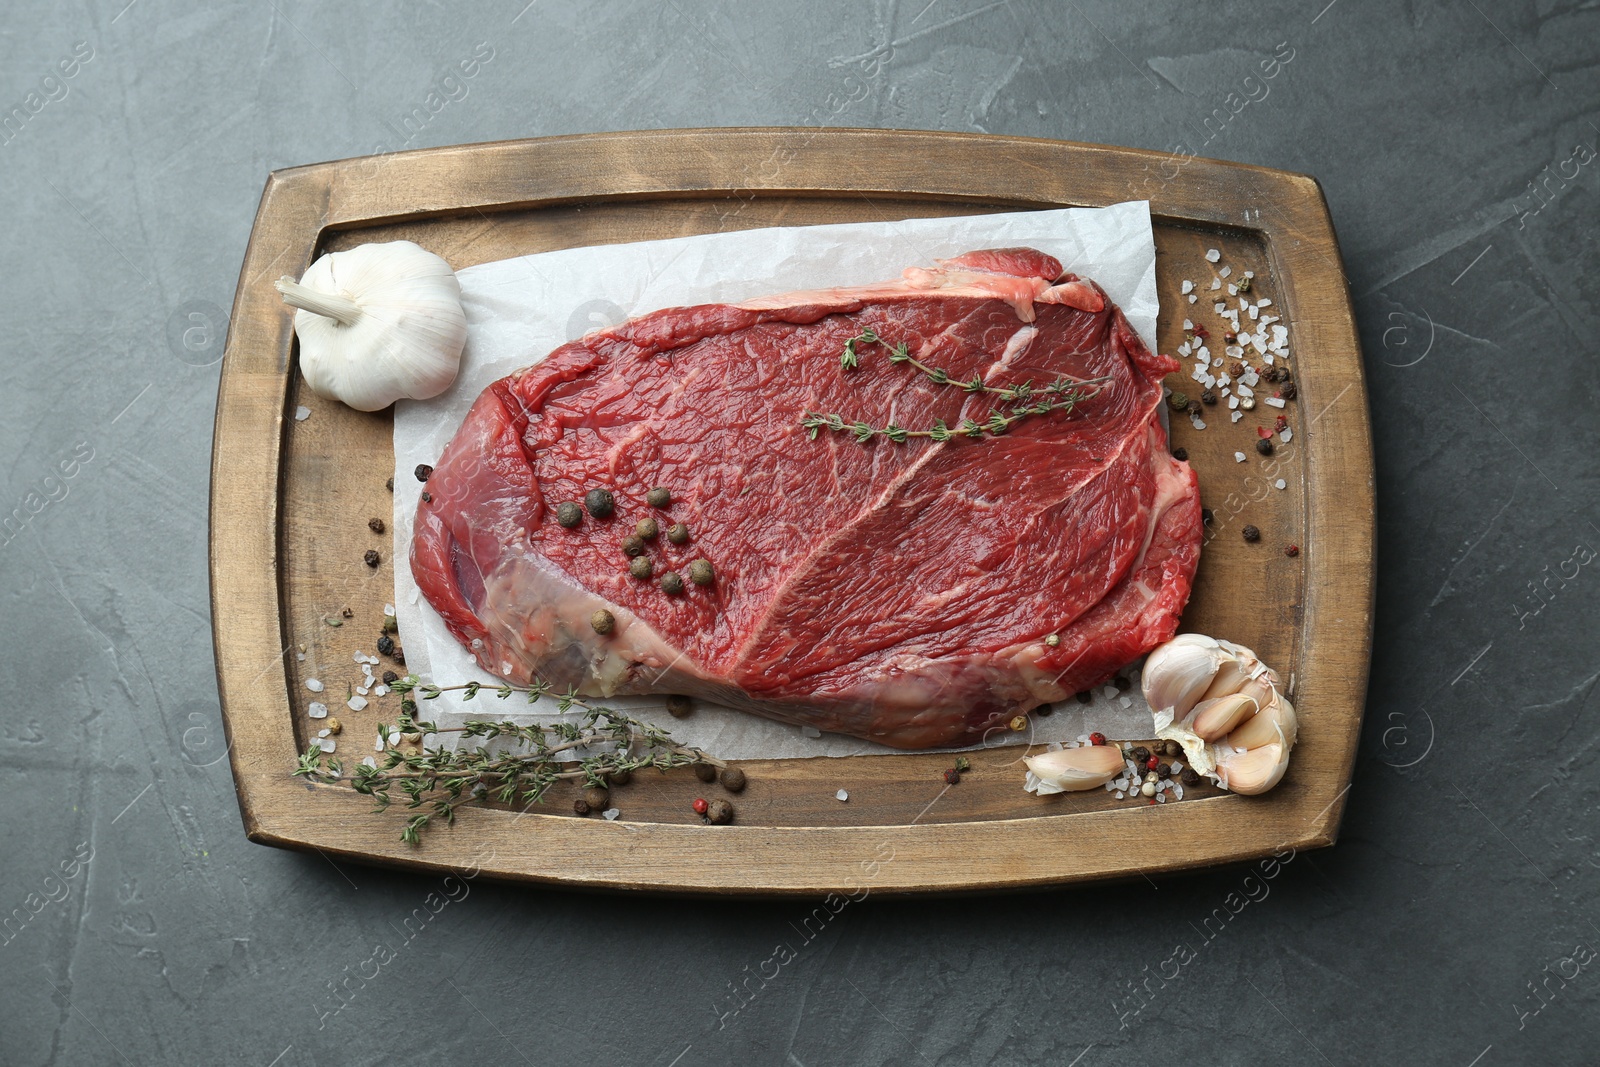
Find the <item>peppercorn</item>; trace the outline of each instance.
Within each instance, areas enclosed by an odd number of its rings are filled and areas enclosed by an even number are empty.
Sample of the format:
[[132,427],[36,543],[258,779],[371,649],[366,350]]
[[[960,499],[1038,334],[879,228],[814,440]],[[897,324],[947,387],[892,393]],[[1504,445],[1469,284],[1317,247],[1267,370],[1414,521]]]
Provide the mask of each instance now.
[[1187,409],[1189,405],[1189,399],[1186,394],[1180,391],[1173,391],[1167,399],[1168,404],[1171,409],[1175,411],[1182,411]]
[[364,562],[371,568],[376,568],[380,565],[381,558],[377,550],[369,549],[363,555]]
[[1178,742],[1171,740],[1164,741],[1164,754],[1171,758],[1176,758],[1182,754],[1182,749]]
[[1152,755],[1145,761],[1144,766],[1148,772],[1155,772],[1160,764],[1159,757]]
[[1274,451],[1274,446],[1270,438],[1260,438],[1256,443],[1256,451],[1262,455],[1271,455]]
[[1299,547],[1293,543],[1285,547],[1285,555],[1291,558],[1299,556],[1300,551]]
[[1038,717],[1048,717],[1053,714],[1053,705],[1049,704],[1042,704],[1033,710],[1032,714]]
[[719,798],[709,802],[707,816],[708,821],[714,825],[725,825],[733,821],[734,811],[733,806],[728,801]]
[[382,626],[382,632],[393,634],[398,632],[398,627],[397,618],[393,615],[385,615]]
[[1242,377],[1245,373],[1246,369],[1242,361],[1235,361],[1229,365],[1228,369],[1230,376],[1236,379]]
[[1186,448],[1180,447],[1171,449],[1171,454],[1174,459],[1181,461],[1187,461],[1188,455]]
[[328,717],[324,722],[324,727],[330,735],[338,735],[342,730],[342,724],[338,718],[334,717]]
[[1081,704],[1089,704],[1092,700],[1092,694],[1086,690],[1080,691],[1074,694],[1076,700]]
[[1140,792],[1143,796],[1153,798],[1158,790],[1154,782],[1145,782],[1140,787]]
[[943,776],[945,782],[949,785],[959,784],[961,777],[959,772],[953,768],[945,770]]
[[401,710],[408,715],[414,715],[417,710],[417,705],[414,700],[407,698],[401,700]]
[[690,538],[690,531],[688,526],[683,523],[677,523],[668,529],[667,534],[668,540],[674,544],[680,545],[686,543]]
[[1164,762],[1160,762],[1156,769],[1158,776],[1164,778],[1170,776],[1171,772],[1170,764]]
[[665,702],[666,710],[675,718],[686,718],[693,710],[693,702],[690,697],[682,695],[668,695]]
[[629,564],[629,572],[635,579],[648,580],[653,576],[653,563],[648,557],[640,556],[631,560]]
[[1015,732],[1022,732],[1027,728],[1028,720],[1025,715],[1017,715],[1010,719],[1008,724],[1010,729]]
[[559,505],[556,512],[556,518],[559,525],[565,528],[572,528],[578,526],[582,520],[582,509],[576,502],[564,502]]
[[707,813],[709,806],[708,802],[703,798],[696,798],[691,805],[695,813],[703,816]]
[[1120,691],[1126,691],[1130,689],[1132,685],[1131,680],[1125,676],[1121,675],[1117,675],[1112,679],[1114,687]]
[[405,658],[403,648],[396,648],[391,657],[396,664],[405,665]]
[[1106,745],[1106,738],[1104,734],[1098,731],[1090,734],[1090,743],[1094,746],[1102,746]]
[[573,804],[574,813],[579,816],[587,816],[591,810],[590,806],[582,799],[576,799]]
[[1145,765],[1151,757],[1150,751],[1146,746],[1141,745],[1135,747],[1132,751],[1131,755],[1136,765],[1141,766]]
[[1049,634],[1045,639],[1045,644],[1050,648],[1059,647],[1061,640],[1059,634]]
[[714,569],[708,560],[701,558],[690,563],[688,570],[690,580],[698,585],[704,586],[712,584],[715,579]]
[[379,653],[386,656],[392,656],[395,651],[395,644],[393,638],[385,633],[378,638],[376,647]]
[[582,797],[583,801],[588,804],[591,809],[604,810],[609,806],[610,797],[607,789],[599,786],[589,786],[583,790]]
[[656,519],[648,517],[640,520],[636,525],[635,535],[646,541],[653,540],[660,534],[659,525]]
[[958,772],[965,773],[969,771],[971,767],[970,761],[964,756],[958,756],[955,761],[955,768]]
[[660,509],[664,509],[670,505],[672,499],[670,491],[663,487],[654,487],[646,493],[646,501],[650,506]]
[[622,550],[627,557],[637,557],[642,555],[647,549],[643,538],[637,535],[629,535],[622,540]]
[[1235,287],[1238,293],[1249,293],[1252,287],[1252,279],[1247,276],[1243,276],[1235,283]]
[[1214,519],[1213,509],[1202,507],[1202,518],[1203,524],[1208,526],[1212,524]]
[[615,511],[615,500],[613,495],[609,490],[598,488],[589,491],[584,497],[584,504],[590,515],[596,518],[602,519],[609,518]]
[[745,788],[747,781],[745,773],[739,768],[730,766],[723,769],[719,776],[720,784],[730,792],[739,793]]
[[1247,542],[1253,543],[1259,541],[1260,537],[1260,531],[1255,525],[1245,525],[1241,531],[1243,539]]
[[1247,411],[1252,410],[1257,406],[1254,397],[1247,396],[1240,399],[1240,409]]
[[664,593],[670,596],[675,596],[681,594],[685,588],[682,578],[677,572],[669,570],[662,575],[659,581],[660,587]]
[[623,769],[614,769],[606,773],[606,778],[612,786],[625,786],[631,782],[632,774],[631,770]]
[[341,608],[341,616],[344,618],[353,618],[354,613],[352,608],[347,607]]
[[424,490],[421,494],[421,500],[425,503],[431,503],[433,499],[430,493]]
[[386,529],[386,525],[383,519],[378,517],[374,517],[369,520],[367,525],[372,532],[376,534],[383,534]]
[[712,764],[704,762],[700,762],[693,765],[695,775],[700,781],[708,783],[715,781],[718,775],[717,768]]
[[1201,401],[1204,405],[1213,406],[1216,404],[1218,399],[1215,393],[1209,390],[1204,390],[1201,395]]
[[1200,779],[1200,775],[1191,767],[1186,766],[1180,774],[1180,780],[1183,785],[1188,786],[1193,786],[1199,783]]
[[383,684],[387,685],[391,685],[399,679],[399,675],[395,672],[391,670],[385,670],[381,677]]
[[393,478],[392,476],[386,479],[386,489],[393,493]]
[[415,467],[414,473],[416,478],[419,482],[427,482],[432,474],[434,469],[431,465],[425,464],[420,464]]
[[1288,382],[1279,390],[1277,395],[1282,399],[1287,400],[1294,400],[1297,395],[1297,388],[1294,382]]
[[1230,330],[1226,330],[1223,335],[1226,343],[1233,344],[1237,342],[1238,338],[1236,331]]
[[591,614],[590,625],[597,634],[606,635],[612,632],[615,626],[615,618],[607,609],[600,609]]

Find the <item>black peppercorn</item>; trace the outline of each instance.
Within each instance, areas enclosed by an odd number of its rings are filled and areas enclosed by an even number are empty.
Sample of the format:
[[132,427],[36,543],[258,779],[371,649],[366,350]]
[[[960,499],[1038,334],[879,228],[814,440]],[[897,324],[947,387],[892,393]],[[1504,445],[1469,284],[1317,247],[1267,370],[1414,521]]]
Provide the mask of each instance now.
[[1260,537],[1260,531],[1255,525],[1245,525],[1241,531],[1243,539],[1247,542],[1253,543],[1259,541]]
[[629,562],[629,572],[634,579],[647,580],[653,576],[653,563],[648,557],[638,556]]
[[606,635],[612,632],[615,626],[615,618],[608,610],[600,609],[592,613],[590,621],[592,629],[598,634]]
[[656,519],[647,517],[638,521],[635,530],[635,535],[646,541],[653,540],[659,535],[659,525]]
[[1272,455],[1274,451],[1274,446],[1272,441],[1268,438],[1260,438],[1256,443],[1256,451],[1262,455]]
[[1048,717],[1053,714],[1053,705],[1049,704],[1043,704],[1036,708],[1032,713],[1035,717]]
[[1202,518],[1203,524],[1208,526],[1213,523],[1214,515],[1212,509],[1202,507]]
[[590,491],[585,495],[584,504],[591,516],[601,519],[609,518],[615,511],[615,500],[613,494],[607,489],[595,489]]
[[394,662],[400,665],[405,665],[405,656],[402,648],[397,647],[392,654],[391,657]]
[[1188,455],[1186,448],[1178,447],[1171,450],[1172,457],[1180,461],[1187,461]]
[[1131,688],[1132,684],[1130,679],[1122,675],[1118,675],[1113,678],[1113,686],[1120,691],[1126,691]]
[[421,494],[421,500],[425,503],[431,503],[433,499],[430,493],[424,490]]
[[713,764],[702,762],[693,765],[695,775],[699,781],[709,783],[715,781],[718,775],[717,769]]
[[682,523],[675,523],[667,532],[667,537],[670,542],[680,545],[686,543],[690,537],[690,532],[688,526]]
[[1201,400],[1204,405],[1211,406],[1217,404],[1217,396],[1210,390],[1202,391]]
[[364,561],[369,567],[374,568],[378,567],[381,561],[379,553],[375,550],[370,549],[365,552],[363,557]]
[[693,712],[693,702],[690,697],[682,695],[669,695],[666,699],[666,710],[675,718],[684,718]]
[[381,677],[383,684],[387,685],[391,685],[399,679],[399,675],[395,672],[391,670],[385,670]]
[[681,594],[685,588],[682,578],[677,572],[669,570],[662,575],[659,580],[660,587],[664,593],[670,596],[675,596]]
[[415,476],[419,482],[427,482],[433,472],[434,468],[430,465],[426,464],[418,464],[414,471]]
[[393,493],[393,478],[391,475],[386,481],[386,489]]
[[1294,400],[1297,395],[1297,388],[1294,382],[1288,382],[1282,386],[1278,393],[1281,398],[1285,400]]
[[1160,777],[1164,778],[1170,776],[1171,772],[1170,763],[1162,762],[1157,765],[1157,772]]
[[730,766],[722,770],[719,779],[723,787],[729,791],[735,793],[741,792],[745,787],[747,782],[745,773],[739,768]]
[[566,502],[559,505],[556,512],[556,518],[559,525],[565,528],[572,528],[578,526],[582,520],[582,508],[575,502]]
[[369,520],[367,525],[372,532],[376,534],[383,534],[386,529],[386,525],[383,519],[378,517],[374,517]]
[[1178,742],[1171,740],[1164,741],[1164,754],[1170,758],[1176,758],[1182,754],[1182,749]]
[[1092,700],[1092,695],[1088,690],[1075,693],[1075,699],[1081,704],[1089,704]]
[[709,802],[706,815],[707,821],[714,825],[725,825],[732,822],[734,814],[733,806],[727,800],[717,799]]
[[408,715],[414,715],[417,711],[417,705],[414,700],[407,698],[401,700],[401,710]]
[[645,540],[637,535],[629,535],[622,540],[622,548],[625,555],[629,557],[637,557],[642,555],[646,549]]
[[575,814],[579,816],[587,816],[591,810],[590,805],[582,799],[578,799],[574,801],[573,808]]
[[945,771],[943,776],[946,783],[950,785],[959,784],[961,777],[960,773],[954,768],[950,768]]
[[376,647],[379,653],[386,656],[393,656],[395,649],[394,639],[385,633],[378,638]]
[[696,584],[704,586],[712,584],[715,578],[713,566],[704,558],[693,561],[688,568],[689,579]]
[[669,490],[662,487],[658,487],[650,489],[646,495],[646,502],[651,506],[660,509],[668,507],[671,503],[672,498]]
[[1131,754],[1136,764],[1142,768],[1146,765],[1151,756],[1150,750],[1146,747],[1141,745],[1134,748]]
[[1193,786],[1199,783],[1200,779],[1200,775],[1191,767],[1185,766],[1180,775],[1180,780],[1184,786]]
[[609,807],[610,796],[607,789],[599,786],[589,786],[583,790],[582,799],[592,810],[603,810]]

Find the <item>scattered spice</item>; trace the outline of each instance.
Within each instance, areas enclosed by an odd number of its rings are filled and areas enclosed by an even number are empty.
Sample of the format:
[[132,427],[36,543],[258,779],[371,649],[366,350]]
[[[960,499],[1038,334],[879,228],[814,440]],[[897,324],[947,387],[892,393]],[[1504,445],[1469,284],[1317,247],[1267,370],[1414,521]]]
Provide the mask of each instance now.
[[381,634],[377,640],[377,651],[382,655],[389,656],[393,656],[396,650],[395,642],[391,636],[387,634]]
[[651,516],[638,521],[635,528],[635,535],[645,541],[653,540],[659,535],[660,529],[657,520]]
[[1228,366],[1228,370],[1231,377],[1236,379],[1244,376],[1246,369],[1242,361],[1235,361]]
[[1297,395],[1297,388],[1294,382],[1289,382],[1281,387],[1275,395],[1284,400],[1294,400]]
[[342,730],[342,724],[337,717],[329,717],[324,720],[324,727],[330,735],[338,735]]
[[740,768],[730,766],[723,769],[719,776],[720,783],[728,792],[739,793],[744,789],[747,783],[746,775]]
[[379,554],[376,550],[370,549],[363,554],[363,559],[367,566],[371,568],[376,568],[380,565],[381,559]]
[[609,783],[614,786],[625,786],[631,782],[633,772],[627,768],[620,767],[607,770],[604,776]]
[[613,495],[609,490],[597,488],[588,492],[584,499],[584,504],[590,515],[599,519],[609,518],[615,511],[615,500]]
[[1185,411],[1189,406],[1189,399],[1187,395],[1180,391],[1175,391],[1170,394],[1167,400],[1169,407],[1174,411]]
[[425,503],[431,503],[433,499],[430,493],[424,490],[421,494],[421,500]]
[[1253,397],[1247,396],[1240,399],[1239,408],[1246,411],[1254,410],[1257,405],[1256,401]]
[[1143,796],[1153,798],[1157,791],[1157,787],[1155,783],[1151,782],[1145,782],[1140,787],[1140,792]]
[[649,490],[646,495],[646,501],[651,506],[663,510],[671,504],[672,498],[670,491],[663,487],[656,487]]
[[590,805],[584,800],[580,798],[574,801],[573,808],[575,814],[579,816],[587,816],[591,811]]
[[709,809],[709,803],[703,798],[696,798],[692,803],[692,808],[695,813],[703,816],[706,815]]
[[1081,704],[1088,705],[1092,700],[1092,694],[1086,690],[1080,691],[1074,694],[1076,700]]
[[688,574],[691,581],[698,585],[704,586],[712,584],[715,579],[713,567],[708,560],[701,558],[691,562],[688,568]]
[[386,525],[383,519],[378,517],[369,518],[367,525],[373,533],[381,535],[386,532]]
[[393,493],[393,478],[392,476],[386,479],[386,489]]
[[564,502],[559,505],[556,512],[557,523],[564,528],[572,528],[578,526],[582,520],[582,508],[576,502]]
[[1253,543],[1260,540],[1260,531],[1255,525],[1245,525],[1241,531],[1243,539],[1247,542]]
[[390,634],[394,634],[398,632],[398,622],[395,616],[390,615],[384,617],[382,625],[382,632]]
[[1160,764],[1159,757],[1152,755],[1145,761],[1145,767],[1148,772],[1156,772]]
[[1202,520],[1204,525],[1212,525],[1214,517],[1213,509],[1202,507]]
[[949,785],[959,784],[961,777],[960,773],[954,768],[950,768],[945,771],[943,775],[945,782]]
[[1019,715],[1012,718],[1009,722],[1009,728],[1015,732],[1022,732],[1027,728],[1028,720],[1025,715]]
[[391,685],[400,678],[397,673],[391,670],[385,670],[381,677],[383,684],[387,685]]
[[596,633],[602,635],[610,634],[615,628],[615,619],[611,612],[605,609],[599,609],[592,614],[590,620],[591,626]]
[[667,539],[674,544],[681,545],[688,542],[690,538],[690,531],[688,526],[683,523],[677,523],[668,529],[667,534]]
[[1169,763],[1162,762],[1157,765],[1156,772],[1160,778],[1164,778],[1170,776],[1171,770]]
[[1045,639],[1045,644],[1049,647],[1058,647],[1061,642],[1060,636],[1057,634],[1050,634]]
[[665,702],[666,710],[675,718],[684,718],[693,712],[693,702],[690,697],[682,695],[668,695]]
[[352,609],[348,607],[346,607],[341,610],[341,614],[343,618],[353,618],[354,613]]
[[1182,754],[1182,749],[1178,742],[1171,740],[1164,741],[1164,754],[1170,758],[1176,758]]
[[1118,674],[1112,679],[1112,683],[1117,690],[1125,692],[1132,687],[1132,683],[1130,679],[1123,675]]
[[434,470],[433,466],[426,464],[418,464],[414,471],[416,479],[420,482],[427,482]]
[[659,580],[660,587],[666,595],[673,596],[681,594],[684,590],[684,583],[681,576],[677,572],[669,570],[663,574]]
[[583,790],[582,797],[583,801],[588,804],[591,809],[603,810],[609,806],[610,799],[609,792],[606,788],[599,786],[588,786]]
[[1090,734],[1090,744],[1096,746],[1103,746],[1107,744],[1107,739],[1103,733],[1097,731]]
[[1248,274],[1243,276],[1235,283],[1235,287],[1238,293],[1247,293],[1251,291],[1252,285],[1252,279]]
[[1272,455],[1274,451],[1274,446],[1270,437],[1262,437],[1256,443],[1256,451],[1262,455]]
[[1185,766],[1180,774],[1180,780],[1183,785],[1188,786],[1194,786],[1200,782],[1200,775],[1191,767]]
[[1188,457],[1187,449],[1183,447],[1178,447],[1171,450],[1172,457],[1180,461],[1187,461]]
[[649,580],[653,574],[653,563],[647,556],[638,556],[629,562],[629,572],[634,579]]
[[958,756],[955,761],[955,768],[958,772],[965,773],[970,770],[971,764],[969,759],[964,756]]
[[734,813],[733,806],[727,800],[719,798],[709,802],[706,816],[709,822],[714,825],[725,825],[732,822]]
[[1136,765],[1143,766],[1151,759],[1151,751],[1146,747],[1141,745],[1133,748],[1131,755]]
[[1201,396],[1201,400],[1204,405],[1213,406],[1219,401],[1215,393],[1208,389],[1202,392]]
[[624,538],[622,542],[622,550],[627,557],[639,557],[646,551],[645,539],[635,534]]
[[717,768],[709,763],[701,762],[693,765],[694,775],[701,781],[707,783],[713,782],[717,779],[718,773]]
[[1298,556],[1300,552],[1298,545],[1290,544],[1285,547],[1285,555],[1292,558]]

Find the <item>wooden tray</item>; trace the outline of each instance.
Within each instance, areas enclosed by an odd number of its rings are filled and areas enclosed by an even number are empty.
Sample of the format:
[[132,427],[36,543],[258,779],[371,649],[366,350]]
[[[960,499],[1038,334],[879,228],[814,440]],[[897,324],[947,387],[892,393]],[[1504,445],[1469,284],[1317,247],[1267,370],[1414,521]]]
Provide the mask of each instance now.
[[[279,170],[268,179],[241,273],[223,364],[214,442],[211,512],[213,611],[220,692],[242,818],[251,840],[363,861],[589,887],[750,894],[988,890],[1171,871],[1333,843],[1357,747],[1369,659],[1373,512],[1372,454],[1358,342],[1333,228],[1318,184],[1302,175],[1142,151],[1007,137],[874,130],[726,129],[606,134],[433,149]],[[318,254],[370,241],[413,239],[459,267],[538,251],[749,228],[1106,204],[1149,198],[1155,218],[1163,352],[1177,349],[1185,316],[1214,326],[1208,298],[1189,306],[1179,293],[1181,279],[1210,282],[1204,251],[1215,246],[1237,274],[1249,268],[1288,324],[1299,396],[1285,410],[1296,437],[1268,463],[1253,451],[1255,425],[1278,413],[1264,406],[1235,426],[1215,407],[1203,433],[1174,417],[1174,444],[1187,447],[1215,519],[1184,626],[1252,645],[1291,682],[1302,726],[1289,774],[1273,793],[1250,799],[1199,788],[1185,801],[1147,807],[1099,791],[1044,798],[1024,794],[1018,749],[983,751],[958,787],[942,782],[952,757],[923,754],[744,762],[750,781],[733,826],[705,827],[688,808],[694,795],[721,795],[685,771],[644,776],[616,794],[618,822],[576,818],[563,792],[527,813],[466,807],[454,829],[432,828],[417,848],[400,843],[401,812],[372,813],[372,802],[341,785],[308,785],[289,774],[318,726],[306,716],[308,676],[327,683],[347,767],[372,750],[376,721],[394,721],[399,697],[391,694],[360,713],[343,711],[346,683],[360,679],[350,654],[373,649],[393,582],[388,542],[365,523],[390,514],[391,413],[361,414],[314,397],[296,373],[291,322],[272,281],[299,275]],[[1253,546],[1238,535],[1247,522],[1264,531]],[[1170,383],[1196,397],[1197,385],[1180,372]],[[369,547],[385,556],[376,572],[361,562]]]

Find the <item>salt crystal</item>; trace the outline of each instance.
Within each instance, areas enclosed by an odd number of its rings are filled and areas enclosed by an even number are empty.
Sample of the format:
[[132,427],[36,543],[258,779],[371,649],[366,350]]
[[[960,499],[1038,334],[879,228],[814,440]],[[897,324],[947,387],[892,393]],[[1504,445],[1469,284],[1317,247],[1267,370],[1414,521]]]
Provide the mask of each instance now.
[[1231,421],[1235,423],[1241,420],[1244,412],[1235,410],[1231,414]]
[[1174,784],[1173,794],[1176,800],[1182,800],[1184,792],[1181,782]]
[[311,702],[308,707],[308,715],[310,718],[317,719],[325,718],[328,714],[328,708],[325,704],[318,702]]
[[1232,274],[1231,267],[1223,266],[1218,273],[1223,278],[1227,278]]
[[1120,789],[1115,793],[1116,799],[1126,799],[1126,793]]
[[1282,398],[1274,397],[1263,398],[1265,403],[1276,408],[1283,408],[1286,406],[1286,402]]
[[1238,291],[1236,286],[1230,283],[1227,287],[1228,292],[1229,296],[1236,295]]
[[319,738],[324,738],[330,736],[330,730],[325,728],[320,730],[319,730],[316,736]]
[[1228,402],[1228,406],[1230,409],[1237,409],[1238,405],[1238,397],[1234,396],[1230,396]]
[[1259,310],[1255,306],[1248,309],[1249,317],[1253,320],[1257,319],[1259,315]]
[[1124,695],[1119,698],[1119,702],[1123,708],[1127,708],[1131,707],[1132,701],[1130,697]]
[[375,759],[371,756],[367,756],[362,759],[362,764],[369,767],[376,768],[377,765]]
[[1234,456],[1237,463],[1242,463],[1246,461],[1246,455],[1242,452],[1235,452]]
[[401,733],[397,730],[392,730],[389,735],[388,742],[391,745],[399,745],[401,738]]
[[1225,346],[1225,353],[1228,358],[1237,359],[1241,357],[1243,353],[1242,347],[1237,344]]
[[802,736],[814,739],[821,737],[821,731],[813,726],[807,725],[802,725],[801,730]]
[[1171,764],[1171,769],[1174,773],[1179,772],[1183,769],[1183,765],[1181,761],[1175,760]]
[[1242,396],[1249,397],[1253,397],[1255,392],[1241,382],[1236,385],[1235,388],[1236,392]]
[[1177,351],[1180,357],[1185,357],[1189,356],[1192,350],[1191,343],[1186,341],[1179,346]]
[[1264,298],[1257,302],[1256,307],[1263,308],[1274,306],[1272,300]]
[[1196,351],[1196,355],[1201,358],[1205,358],[1209,359],[1211,355],[1209,348],[1202,344]]
[[841,802],[847,802],[849,799],[849,795],[847,791],[841,788],[835,793],[835,799]]
[[1206,252],[1205,257],[1208,262],[1217,263],[1220,259],[1220,251],[1215,248],[1211,248]]
[[375,750],[380,752],[384,751],[385,745],[385,740],[380,733],[375,742]]
[[1259,374],[1253,369],[1249,369],[1241,380],[1244,384],[1252,387],[1258,384],[1260,380]]
[[1206,424],[1198,418],[1192,420],[1193,429],[1202,430],[1206,428]]
[[1217,384],[1224,386],[1229,385],[1232,381],[1231,377],[1225,373],[1217,376]]
[[309,407],[302,405],[296,408],[294,417],[296,421],[304,421],[310,416],[311,412]]
[[364,696],[357,695],[350,698],[347,702],[347,706],[353,711],[359,711],[363,710],[368,706],[368,702]]
[[614,821],[620,816],[620,810],[614,807],[605,810],[601,813],[603,818],[609,821]]
[[377,696],[381,697],[387,695],[390,691],[389,686],[382,684],[380,684],[373,689],[373,693]]
[[362,651],[358,651],[353,654],[353,662],[360,664],[364,664],[366,661],[366,654]]
[[1292,429],[1285,427],[1279,434],[1280,440],[1284,443],[1289,443],[1293,438]]
[[1109,700],[1117,697],[1119,691],[1113,685],[1107,685],[1102,688],[1101,692],[1104,697]]
[[1273,340],[1275,345],[1280,345],[1286,341],[1288,332],[1286,328],[1280,325],[1274,325],[1272,328]]
[[1213,279],[1210,289],[1214,291],[1219,290],[1222,284],[1220,279]]
[[1214,304],[1214,310],[1218,315],[1222,314],[1227,310],[1225,304],[1219,302]]
[[385,616],[390,617],[394,617],[396,613],[395,606],[391,603],[385,603],[383,611]]
[[1247,278],[1254,278],[1256,273],[1248,270],[1244,272],[1243,276]]
[[1283,479],[1279,479],[1274,482],[1275,487],[1280,490],[1286,489],[1286,480]]
[[313,692],[322,692],[326,686],[318,679],[314,678],[310,678],[305,681],[306,688]]
[[1270,352],[1263,355],[1264,360],[1268,365],[1272,365],[1275,361],[1274,355]]
[[1188,303],[1192,304],[1196,303],[1198,297],[1194,294],[1190,294],[1188,297]]
[[1181,292],[1184,294],[1188,294],[1194,291],[1194,283],[1189,280],[1183,280],[1181,287]]
[[1183,321],[1182,328],[1186,331],[1191,331],[1194,327],[1193,322],[1189,319],[1185,318]]
[[1155,799],[1156,799],[1158,803],[1166,803],[1166,796],[1164,792],[1158,792]]
[[331,753],[335,751],[336,747],[336,742],[331,738],[325,738],[319,741],[319,746],[322,752],[327,753]]

